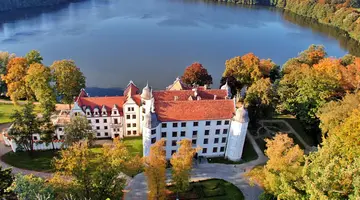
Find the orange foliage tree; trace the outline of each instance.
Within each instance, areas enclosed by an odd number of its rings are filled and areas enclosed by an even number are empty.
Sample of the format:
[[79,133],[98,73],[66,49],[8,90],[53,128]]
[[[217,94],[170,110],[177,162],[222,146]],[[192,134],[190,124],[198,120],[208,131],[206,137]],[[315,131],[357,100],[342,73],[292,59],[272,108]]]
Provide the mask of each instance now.
[[149,192],[148,195],[148,199],[151,200],[162,200],[166,199],[166,182],[165,184],[166,178],[166,166],[167,162],[166,159],[165,144],[165,140],[161,139],[151,146],[149,155],[144,159],[145,163],[145,174],[147,178],[148,188]]
[[197,62],[194,62],[194,63],[187,67],[184,72],[183,77],[182,75],[181,80],[185,83],[190,85],[194,85],[194,84],[202,86],[204,85],[208,85],[212,84],[212,78],[210,74],[209,76],[207,69],[203,67],[203,65]]

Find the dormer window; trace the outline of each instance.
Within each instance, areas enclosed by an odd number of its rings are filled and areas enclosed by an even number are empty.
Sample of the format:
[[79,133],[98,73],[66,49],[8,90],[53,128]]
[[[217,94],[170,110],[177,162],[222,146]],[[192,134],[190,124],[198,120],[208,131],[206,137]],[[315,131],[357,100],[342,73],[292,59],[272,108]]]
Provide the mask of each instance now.
[[102,115],[107,115],[106,111],[104,111],[103,110]]
[[86,116],[87,114],[88,116],[92,114],[90,112],[86,112]]
[[113,111],[113,114],[117,114],[117,111]]
[[93,113],[96,115],[100,115],[99,114],[97,111]]

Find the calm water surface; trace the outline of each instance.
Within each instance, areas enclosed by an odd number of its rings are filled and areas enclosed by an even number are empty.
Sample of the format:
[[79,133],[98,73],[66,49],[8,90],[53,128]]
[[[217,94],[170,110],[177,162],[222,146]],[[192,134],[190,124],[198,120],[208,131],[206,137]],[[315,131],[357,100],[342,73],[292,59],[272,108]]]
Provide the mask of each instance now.
[[219,86],[219,80],[224,69],[224,64],[227,59],[250,52],[254,53],[262,58],[272,58],[277,64],[282,64],[288,59],[295,56],[311,44],[324,44],[329,55],[339,57],[349,52],[357,54],[358,46],[340,32],[299,17],[274,9],[263,7],[245,7],[233,5],[208,3],[199,1],[167,0],[91,0],[83,2],[78,2],[54,8],[26,10],[13,13],[6,13],[0,14],[0,50],[13,52],[20,56],[32,49],[39,49],[44,59],[45,64],[50,65],[54,60],[65,59],[74,59],[87,78],[87,87],[124,87],[132,79],[140,88],[148,81],[154,88],[163,88],[171,83],[176,77],[181,75],[185,67],[195,61],[201,62],[213,76],[215,86]]

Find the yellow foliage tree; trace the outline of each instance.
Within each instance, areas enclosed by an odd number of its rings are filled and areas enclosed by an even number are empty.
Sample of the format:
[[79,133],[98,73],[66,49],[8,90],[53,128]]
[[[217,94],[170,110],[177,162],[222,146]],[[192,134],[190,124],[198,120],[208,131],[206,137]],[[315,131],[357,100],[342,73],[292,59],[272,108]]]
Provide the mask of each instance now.
[[173,154],[171,159],[170,162],[172,166],[172,178],[175,185],[175,188],[176,192],[184,192],[188,189],[189,185],[190,178],[190,174],[192,167],[193,162],[193,158],[196,153],[196,152],[200,150],[200,148],[192,148],[192,144],[191,140],[187,139],[184,139],[177,143],[180,145],[177,152]]
[[149,156],[145,157],[145,175],[147,176],[148,190],[149,190],[148,197],[149,200],[162,200],[166,199],[166,182],[165,184],[166,178],[166,153],[164,148],[165,144],[165,140],[161,139],[151,146]]

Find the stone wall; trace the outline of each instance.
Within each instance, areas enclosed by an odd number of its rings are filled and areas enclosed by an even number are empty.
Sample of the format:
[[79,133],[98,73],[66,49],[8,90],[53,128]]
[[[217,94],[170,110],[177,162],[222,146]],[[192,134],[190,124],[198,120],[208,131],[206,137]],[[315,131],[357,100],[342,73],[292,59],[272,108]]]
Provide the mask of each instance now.
[[72,2],[77,0],[0,0],[0,12],[6,11],[17,10],[15,9],[29,8],[47,6],[57,5],[59,4]]

